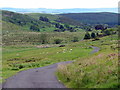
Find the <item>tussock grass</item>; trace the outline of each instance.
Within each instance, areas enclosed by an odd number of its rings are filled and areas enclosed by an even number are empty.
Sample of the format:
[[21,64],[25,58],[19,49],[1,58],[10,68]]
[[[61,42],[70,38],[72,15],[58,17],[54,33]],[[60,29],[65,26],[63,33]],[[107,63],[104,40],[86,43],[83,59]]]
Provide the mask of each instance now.
[[46,32],[35,32],[21,31],[22,32],[18,31],[17,33],[17,30],[14,34],[14,32],[5,31],[3,34],[3,45],[8,45],[6,46],[13,45],[34,45],[49,44],[55,44],[55,40],[58,39],[62,40],[63,41],[59,43],[62,44],[68,43],[73,41],[72,40],[75,38],[73,37],[78,37],[79,42],[82,38],[83,40],[84,34],[84,32],[48,32],[50,33]]
[[[118,78],[118,57],[117,42],[116,44],[117,39],[115,35],[113,41],[109,41],[105,42],[107,40],[109,40],[109,37],[105,37],[102,39],[101,40],[110,45],[98,45],[100,44],[98,43],[102,41],[98,41],[92,43],[92,45],[95,45],[100,47],[101,49],[100,51],[94,54],[87,57],[81,58],[77,58],[75,62],[71,64],[65,65],[59,65],[58,68],[57,75],[61,82],[63,82],[67,87],[72,88],[117,88],[119,87]],[[114,50],[110,47],[112,46],[115,48]],[[89,41],[86,42],[89,43]]]

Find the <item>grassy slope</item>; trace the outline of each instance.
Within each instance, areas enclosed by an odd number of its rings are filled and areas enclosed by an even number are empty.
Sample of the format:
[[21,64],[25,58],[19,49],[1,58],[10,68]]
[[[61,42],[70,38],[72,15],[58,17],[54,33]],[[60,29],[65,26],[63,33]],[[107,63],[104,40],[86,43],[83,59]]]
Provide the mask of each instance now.
[[25,14],[27,15],[38,20],[39,20],[40,15],[41,16],[44,16],[48,18],[49,18],[49,20],[56,22],[67,24],[73,25],[77,25],[81,26],[81,23],[76,21],[77,20],[74,20],[70,18],[59,15],[46,14],[40,13],[27,13],[29,14]]
[[31,17],[30,16],[18,13],[8,11],[4,11],[3,9],[2,14],[2,20],[6,22],[14,24],[20,26],[24,29],[26,30],[30,30],[30,28],[33,24],[34,25],[38,26],[41,31],[47,30],[48,28],[52,31],[56,29],[52,24],[48,22],[44,22]]
[[[74,39],[72,38],[76,36],[79,38],[80,41],[81,39],[84,35],[84,31],[80,29],[77,30],[80,32],[76,33],[78,32],[73,33],[69,32],[65,32],[57,33],[58,32],[53,33],[51,31],[55,30],[56,29],[55,26],[50,24],[50,23],[39,21],[36,19],[33,18],[38,18],[39,15],[44,16],[48,16],[51,20],[51,21],[57,18],[57,16],[56,15],[44,14],[33,13],[28,16],[30,14],[26,15],[17,13],[6,11],[2,11],[3,21],[0,22],[0,24],[2,24],[3,41],[3,44],[8,45],[13,45],[18,44],[16,45],[21,44],[19,45],[26,44],[42,44],[40,43],[41,39],[41,34],[44,34],[40,32],[33,32],[29,30],[29,28],[33,23],[30,22],[33,21],[35,23],[39,24],[40,27],[44,27],[45,28],[40,28],[40,30],[46,32],[50,32],[52,33],[46,33],[47,35],[48,43],[52,43],[53,44],[55,39],[58,39],[59,38],[63,40],[62,43],[68,42],[72,42],[70,41]],[[19,25],[18,21],[23,22],[27,23],[26,24],[21,26],[22,25]],[[34,16],[31,16],[32,15]],[[15,23],[12,23],[13,22]]]
[[41,16],[48,17],[49,19],[49,20],[53,21],[58,19],[59,17],[56,15],[49,14],[39,13],[28,13],[25,15],[27,15],[38,20],[39,20],[40,15]]
[[[72,19],[57,15],[48,14],[36,13],[23,14],[7,11],[5,11],[3,10],[1,14],[2,14],[2,20],[7,23],[11,23],[16,25],[20,27],[22,27],[22,29],[30,31],[30,27],[33,26],[35,26],[40,29],[41,32],[49,32],[53,31],[57,29],[53,23],[58,23],[63,25],[65,24],[69,24],[73,26],[76,25],[74,26],[78,25],[80,26],[81,24],[76,21]],[[48,17],[50,21],[51,22],[47,22],[39,20],[40,15],[41,16]]]
[[14,33],[18,31],[20,31],[18,32],[25,30],[20,26],[16,25],[5,21],[0,21],[0,25],[1,23],[0,28],[2,28],[2,33],[4,34],[8,32],[14,32]]
[[[118,47],[117,38],[118,38],[115,34],[115,37],[114,35],[111,41],[111,38],[108,36],[103,38],[99,41],[95,41],[93,42],[89,41],[85,41],[80,45],[85,44],[86,46],[91,45],[93,45],[101,48],[101,50],[99,52],[84,58],[78,58],[75,60],[77,61],[72,64],[71,64],[64,66],[62,65],[58,67],[58,71],[57,73],[58,77],[67,87],[72,88],[117,88],[119,86],[118,83],[118,49],[115,47]],[[111,48],[112,47],[114,48]]]

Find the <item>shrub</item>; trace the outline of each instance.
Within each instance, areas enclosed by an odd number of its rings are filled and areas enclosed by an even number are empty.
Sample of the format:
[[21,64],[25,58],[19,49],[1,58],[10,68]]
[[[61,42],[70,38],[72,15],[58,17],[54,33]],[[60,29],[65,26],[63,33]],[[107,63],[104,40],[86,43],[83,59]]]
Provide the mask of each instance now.
[[49,19],[47,17],[43,17],[41,16],[40,15],[39,20],[46,22],[49,22]]
[[49,43],[48,42],[48,38],[47,34],[41,34],[40,38],[40,42],[43,44]]
[[95,28],[97,30],[106,30],[107,28],[107,26],[105,25],[96,25]]
[[94,32],[91,33],[91,38],[95,38],[96,36]]
[[11,70],[19,70],[19,68],[17,67],[12,67]]
[[87,31],[84,37],[84,39],[90,39],[91,37],[89,33]]
[[59,39],[55,39],[54,42],[55,44],[59,44],[64,40]]
[[21,64],[13,64],[12,66],[12,70],[18,70],[24,68],[25,68],[25,66]]
[[58,47],[65,47],[65,45],[61,45]]
[[40,31],[39,27],[35,25],[32,25],[30,28],[30,30],[36,31]]
[[78,42],[79,41],[78,37],[74,37],[72,41],[74,42]]
[[96,33],[96,36],[99,36],[99,33]]
[[18,67],[20,68],[18,69],[21,69],[25,67],[25,66],[20,64]]
[[110,30],[105,30],[104,34],[107,35],[111,35],[111,34]]

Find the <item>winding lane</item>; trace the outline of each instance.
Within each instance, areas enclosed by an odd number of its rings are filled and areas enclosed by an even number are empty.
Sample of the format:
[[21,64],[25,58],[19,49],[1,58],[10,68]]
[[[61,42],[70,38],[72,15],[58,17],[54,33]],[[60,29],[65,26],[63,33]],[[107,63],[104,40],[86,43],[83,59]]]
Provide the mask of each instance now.
[[[1,86],[4,88],[66,88],[63,84],[58,81],[56,75],[55,77],[55,72],[57,68],[58,65],[61,64],[66,64],[74,62],[72,61],[64,61],[66,62],[62,62],[58,63],[43,67],[32,69],[27,70],[23,71],[22,71],[11,77],[7,79],[5,83]],[[92,54],[99,51],[100,49],[97,47],[90,46],[94,49],[91,53],[92,53]]]

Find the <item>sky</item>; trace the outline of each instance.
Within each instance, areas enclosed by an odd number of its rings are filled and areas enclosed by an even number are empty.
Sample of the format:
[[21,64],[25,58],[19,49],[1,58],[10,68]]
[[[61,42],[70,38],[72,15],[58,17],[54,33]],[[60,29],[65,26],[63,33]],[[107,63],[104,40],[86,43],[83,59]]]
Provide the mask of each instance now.
[[58,9],[73,8],[116,8],[118,7],[118,3],[120,0],[0,0],[0,8],[5,7],[20,8],[47,8]]

